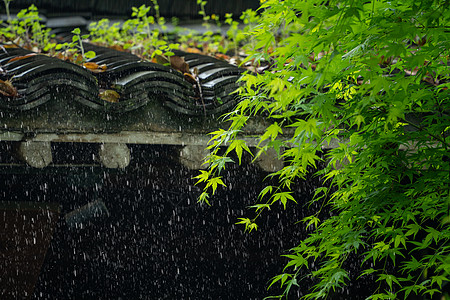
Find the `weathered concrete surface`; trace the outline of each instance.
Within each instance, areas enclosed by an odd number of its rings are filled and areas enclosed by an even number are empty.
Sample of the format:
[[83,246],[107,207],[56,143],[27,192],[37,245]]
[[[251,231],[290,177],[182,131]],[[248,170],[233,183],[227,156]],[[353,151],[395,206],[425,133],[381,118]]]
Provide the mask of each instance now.
[[[210,138],[209,133],[220,128],[227,128],[228,124],[221,122],[219,116],[213,115],[192,117],[175,112],[164,106],[164,98],[155,98],[146,105],[136,110],[120,114],[98,111],[84,106],[79,103],[69,99],[53,99],[41,106],[29,111],[17,112],[0,111],[0,141],[28,141],[51,142],[120,143],[153,144],[186,145],[199,145],[206,146]],[[257,121],[251,120],[245,128],[242,138],[248,142],[250,147],[258,144],[255,137],[263,133],[268,124],[264,118]]]
[[181,163],[189,169],[192,170],[206,169],[210,165],[204,162],[204,158],[209,155],[210,151],[201,145],[189,145],[182,148],[180,152],[180,156],[179,159]]
[[109,143],[105,143],[100,145],[99,150],[99,159],[103,166],[107,168],[124,168],[128,166],[130,162],[131,157],[130,155],[130,151],[126,144],[117,143],[115,144]]
[[25,142],[20,142],[17,153],[19,158],[25,162],[29,165],[36,168],[43,168],[49,165],[52,161],[51,143],[49,142],[27,141],[23,141]]
[[281,170],[284,166],[284,161],[283,159],[279,159],[277,154],[275,150],[273,148],[269,148],[266,152],[262,154],[256,159],[255,158],[255,163],[263,170],[266,172],[275,172]]
[[74,132],[83,133],[98,133],[128,131],[176,132],[188,132],[192,133],[209,132],[209,130],[217,127],[222,122],[218,121],[219,116],[206,116],[191,117],[176,112],[164,106],[165,98],[152,98],[149,103],[142,107],[133,111],[121,113],[112,113],[105,111],[99,111],[81,104],[72,99],[69,94],[67,99],[53,99],[40,106],[28,111],[17,112],[7,111],[0,111],[0,127],[2,130],[15,132],[28,132],[39,133],[43,132],[62,133]]

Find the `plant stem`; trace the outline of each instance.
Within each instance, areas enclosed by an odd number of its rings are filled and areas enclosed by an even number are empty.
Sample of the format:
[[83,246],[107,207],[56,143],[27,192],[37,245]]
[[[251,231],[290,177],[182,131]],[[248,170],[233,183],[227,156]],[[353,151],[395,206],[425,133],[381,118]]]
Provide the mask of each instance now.
[[4,0],[5,8],[7,16],[7,20],[9,24],[11,20],[10,14],[9,5],[12,0]]

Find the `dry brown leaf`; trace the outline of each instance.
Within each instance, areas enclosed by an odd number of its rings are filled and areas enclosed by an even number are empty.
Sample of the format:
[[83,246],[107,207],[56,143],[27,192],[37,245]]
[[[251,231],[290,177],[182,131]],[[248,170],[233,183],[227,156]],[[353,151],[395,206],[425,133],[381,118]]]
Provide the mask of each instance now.
[[9,80],[5,80],[7,81],[0,80],[0,94],[1,94],[7,97],[17,97],[18,95],[18,93],[17,89],[13,86],[11,81]]
[[5,48],[18,48],[20,47],[16,44],[3,44],[2,47]]
[[75,55],[73,55],[69,57],[70,60],[76,64],[80,65],[82,63],[83,59],[84,58],[80,55],[77,55],[75,58]]
[[194,48],[190,47],[186,49],[186,52],[191,53],[195,53],[200,54],[202,53],[201,50],[200,50],[196,48]]
[[157,54],[153,57],[152,62],[153,62],[164,65],[166,65],[170,64],[169,60],[164,56],[160,55],[157,55]]
[[192,84],[196,84],[197,83],[196,79],[192,74],[188,73],[185,73],[183,74],[185,79]]
[[124,50],[123,46],[116,44],[112,45],[111,44],[110,48],[118,51],[125,52],[125,48]]
[[170,60],[171,67],[183,73],[190,73],[189,66],[184,60],[182,57],[176,56],[172,56],[171,55]]
[[22,48],[32,51],[33,47],[31,44],[24,44],[26,45],[22,45]]
[[106,71],[107,67],[105,64],[99,65],[97,63],[91,62],[85,62],[87,63],[83,63],[83,67],[91,71],[91,72],[98,73]]
[[99,67],[100,66],[96,63],[92,62],[85,62],[87,63],[83,63],[83,66],[88,69],[98,69]]
[[99,98],[105,101],[112,103],[118,103],[120,98],[120,94],[113,90],[105,90],[99,94]]
[[230,56],[224,54],[218,53],[214,55],[216,56],[215,57],[218,59],[224,60],[227,61],[230,59]]
[[29,53],[29,54],[22,56],[18,56],[10,59],[7,63],[9,63],[20,60],[32,57],[38,54],[36,53]]
[[65,56],[64,54],[60,52],[56,52],[54,56],[55,57],[62,60],[65,60]]

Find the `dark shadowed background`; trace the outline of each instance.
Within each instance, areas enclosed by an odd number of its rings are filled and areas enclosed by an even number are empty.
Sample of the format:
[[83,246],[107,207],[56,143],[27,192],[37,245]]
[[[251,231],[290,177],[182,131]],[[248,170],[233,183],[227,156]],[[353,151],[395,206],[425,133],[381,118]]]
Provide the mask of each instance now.
[[[133,0],[129,1],[123,0],[42,0],[35,1],[27,0],[16,0],[11,2],[10,6],[13,12],[16,10],[22,9],[34,4],[39,8],[40,12],[47,16],[54,16],[71,15],[75,14],[86,17],[125,17],[130,15],[132,6],[138,7],[144,4],[150,6],[152,3],[148,0]],[[159,3],[161,16],[168,17],[176,17],[184,19],[192,19],[199,18],[197,0],[161,0],[157,2]],[[209,1],[205,8],[207,14],[216,14],[223,15],[226,13],[233,13],[236,17],[244,11],[249,8],[256,9],[259,4],[259,0],[229,0],[227,1]]]

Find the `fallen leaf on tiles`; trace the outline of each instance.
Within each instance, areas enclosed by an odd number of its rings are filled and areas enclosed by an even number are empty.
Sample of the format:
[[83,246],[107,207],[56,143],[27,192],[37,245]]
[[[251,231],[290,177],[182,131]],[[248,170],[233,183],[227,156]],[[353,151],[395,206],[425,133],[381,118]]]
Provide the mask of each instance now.
[[113,45],[109,47],[109,48],[119,51],[124,52],[125,50],[123,47],[123,46],[116,44]]
[[87,63],[83,63],[83,67],[84,67],[89,70],[95,73],[98,73],[106,71],[107,67],[105,64],[99,65],[97,63],[91,62],[85,62]]
[[27,49],[25,50],[33,51],[33,46],[30,44],[26,44],[21,46],[23,47],[21,48]]
[[189,66],[182,57],[176,56],[172,56],[171,55],[170,60],[171,67],[183,73],[190,73]]
[[55,57],[62,60],[65,60],[66,58],[64,54],[60,52],[56,52],[54,56]]
[[17,97],[18,93],[17,90],[12,84],[10,80],[5,80],[7,81],[0,80],[0,94],[1,94],[7,97]]
[[72,56],[71,57],[71,61],[75,63],[76,64],[81,65],[83,61],[83,57],[81,55],[77,54]]
[[183,74],[185,79],[192,84],[196,84],[197,83],[196,79],[192,74],[188,73],[185,73]]
[[20,60],[32,57],[37,55],[37,53],[32,53],[22,56],[18,56],[10,59],[7,63],[9,63]]
[[105,101],[112,103],[118,103],[120,98],[120,94],[113,90],[105,90],[99,94],[99,98]]
[[99,65],[93,62],[85,62],[87,63],[83,63],[83,66],[88,69],[98,69],[99,67]]
[[230,56],[224,54],[218,53],[214,55],[216,56],[215,57],[218,59],[224,60],[227,61],[230,59]]
[[18,48],[20,47],[16,44],[3,44],[2,47],[5,48]]
[[202,53],[201,50],[200,50],[196,48],[194,48],[190,47],[186,49],[186,52],[191,53],[195,53],[200,54]]
[[168,59],[164,56],[156,54],[153,58],[152,62],[153,62],[164,65],[169,65],[170,63]]
[[81,55],[79,55],[76,53],[72,53],[68,52],[70,53],[66,53],[65,57],[65,61],[71,62],[78,65],[82,65],[82,63],[83,59]]

